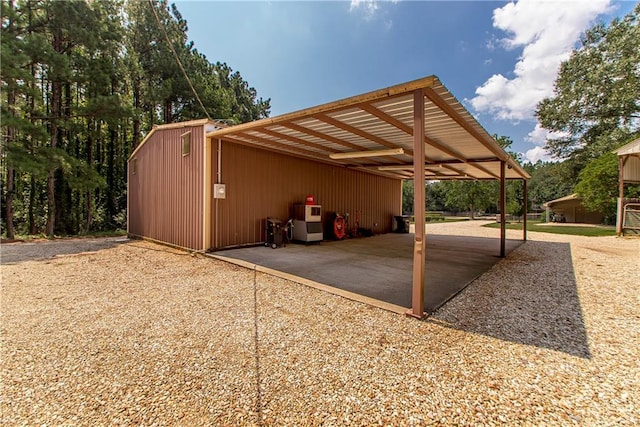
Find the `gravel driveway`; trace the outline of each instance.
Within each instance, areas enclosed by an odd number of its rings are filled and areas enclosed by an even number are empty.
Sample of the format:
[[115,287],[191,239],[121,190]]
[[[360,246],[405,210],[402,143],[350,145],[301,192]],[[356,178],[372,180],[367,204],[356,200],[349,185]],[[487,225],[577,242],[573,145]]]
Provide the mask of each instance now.
[[[530,241],[513,252],[430,318],[422,322],[216,260],[141,241],[122,242],[104,238],[88,251],[53,251],[54,257],[43,256],[40,245],[3,245],[0,334],[0,424],[5,425],[377,425],[492,425],[496,424],[563,425],[637,425],[640,421],[640,264],[640,240],[605,237],[592,238],[530,233]],[[497,232],[472,223],[430,224],[426,232],[498,236]]]

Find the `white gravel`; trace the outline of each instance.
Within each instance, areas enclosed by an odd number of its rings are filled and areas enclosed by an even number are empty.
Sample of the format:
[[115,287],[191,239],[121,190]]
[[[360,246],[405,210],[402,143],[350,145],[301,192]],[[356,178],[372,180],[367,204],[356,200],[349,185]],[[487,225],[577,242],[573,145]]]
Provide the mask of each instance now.
[[[637,425],[640,421],[640,279],[640,239],[594,238],[530,233],[530,241],[499,263],[431,317],[422,322],[267,275],[147,242],[110,243],[95,252],[63,253],[47,259],[29,260],[28,249],[3,247],[0,336],[0,424],[5,425],[402,425]],[[473,222],[429,225],[426,232],[496,236],[497,232]]]

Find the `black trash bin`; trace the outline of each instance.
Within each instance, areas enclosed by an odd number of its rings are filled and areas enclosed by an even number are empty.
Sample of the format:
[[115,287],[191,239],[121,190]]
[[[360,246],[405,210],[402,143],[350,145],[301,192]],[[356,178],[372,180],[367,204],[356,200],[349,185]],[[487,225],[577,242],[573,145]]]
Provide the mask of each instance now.
[[410,223],[410,216],[402,215],[404,216],[394,216],[395,222],[395,227],[394,232],[399,233],[409,233]]
[[283,245],[283,235],[282,224],[280,220],[272,218],[266,218],[266,237],[265,246],[270,247],[274,249],[278,247]]

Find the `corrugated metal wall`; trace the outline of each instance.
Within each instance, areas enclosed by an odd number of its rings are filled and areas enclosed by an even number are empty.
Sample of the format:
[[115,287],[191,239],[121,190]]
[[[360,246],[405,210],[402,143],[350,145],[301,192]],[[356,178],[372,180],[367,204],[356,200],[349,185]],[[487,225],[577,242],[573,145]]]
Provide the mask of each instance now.
[[[212,207],[211,240],[213,248],[221,248],[263,242],[266,237],[264,220],[268,217],[280,218],[283,222],[290,218],[293,203],[304,203],[307,195],[314,195],[317,203],[323,206],[323,219],[328,212],[349,212],[351,225],[358,210],[360,227],[372,229],[377,233],[390,232],[392,223],[392,216],[401,214],[401,181],[335,166],[315,162],[223,141],[221,149],[221,183],[226,184],[226,199],[215,200]],[[212,141],[212,178],[216,180],[217,166],[217,141]]]
[[[206,249],[203,245],[203,182],[204,130],[203,126],[195,126],[172,129],[156,130],[129,163],[128,177],[129,181],[129,234],[150,238],[178,246],[198,250]],[[190,154],[183,157],[181,135],[191,131]],[[131,164],[136,161],[135,175]]]
[[626,156],[626,161],[624,167],[624,177],[625,182],[636,182],[640,181],[640,158],[633,156]]

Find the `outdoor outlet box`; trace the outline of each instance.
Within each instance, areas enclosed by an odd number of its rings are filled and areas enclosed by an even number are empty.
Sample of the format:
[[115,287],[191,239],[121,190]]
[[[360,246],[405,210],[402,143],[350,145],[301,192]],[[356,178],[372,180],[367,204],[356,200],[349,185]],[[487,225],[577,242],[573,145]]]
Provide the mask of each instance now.
[[226,197],[226,185],[224,184],[214,184],[214,198],[217,199],[225,199]]

